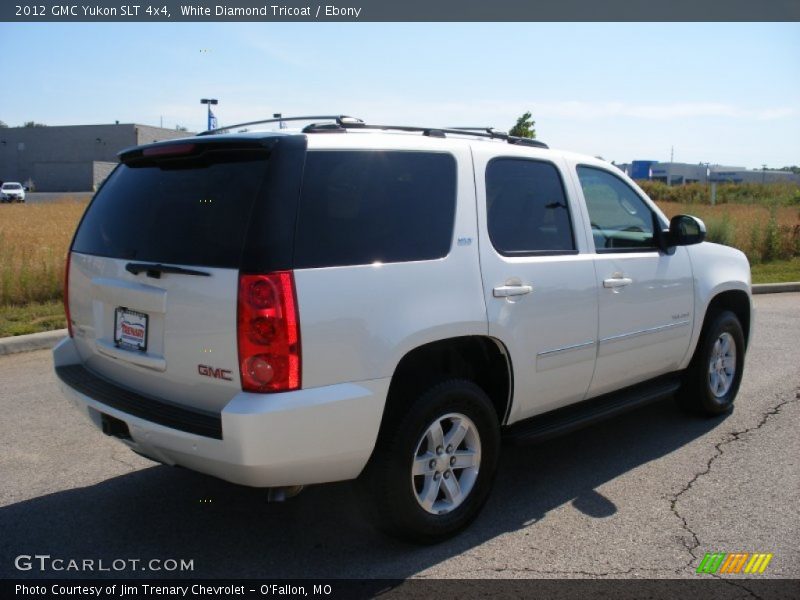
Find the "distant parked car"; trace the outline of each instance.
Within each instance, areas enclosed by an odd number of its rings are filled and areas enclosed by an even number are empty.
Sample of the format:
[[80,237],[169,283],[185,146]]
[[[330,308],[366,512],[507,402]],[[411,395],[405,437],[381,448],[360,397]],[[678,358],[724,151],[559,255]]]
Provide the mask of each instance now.
[[0,201],[5,202],[25,202],[25,191],[22,185],[17,182],[5,182],[0,187]]

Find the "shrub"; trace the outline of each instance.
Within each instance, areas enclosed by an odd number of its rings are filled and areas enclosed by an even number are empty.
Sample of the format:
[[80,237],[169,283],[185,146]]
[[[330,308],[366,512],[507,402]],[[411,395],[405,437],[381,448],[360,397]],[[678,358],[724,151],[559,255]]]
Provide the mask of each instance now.
[[766,226],[763,243],[762,258],[766,262],[779,258],[781,254],[781,246],[780,233],[777,221],[775,206],[770,209],[770,216]]
[[710,219],[706,222],[707,232],[707,240],[712,242],[729,246],[735,246],[735,228],[729,217],[727,212],[720,218],[714,218]]
[[754,264],[761,262],[762,258],[761,239],[762,239],[761,232],[761,227],[758,221],[752,223],[750,231],[749,249],[746,253],[750,262]]

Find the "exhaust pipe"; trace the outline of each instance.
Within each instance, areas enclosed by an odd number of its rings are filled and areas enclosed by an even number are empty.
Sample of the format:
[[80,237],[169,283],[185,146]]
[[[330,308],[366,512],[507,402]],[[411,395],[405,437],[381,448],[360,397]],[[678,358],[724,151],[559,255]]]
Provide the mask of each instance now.
[[304,486],[302,485],[298,485],[294,486],[286,486],[269,488],[267,499],[268,503],[280,503],[296,496],[303,490]]

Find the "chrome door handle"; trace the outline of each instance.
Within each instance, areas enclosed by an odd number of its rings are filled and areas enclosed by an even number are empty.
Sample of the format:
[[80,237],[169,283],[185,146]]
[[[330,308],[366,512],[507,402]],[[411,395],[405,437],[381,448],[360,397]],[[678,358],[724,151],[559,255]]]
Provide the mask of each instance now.
[[630,278],[625,278],[621,277],[619,278],[611,278],[603,280],[603,286],[606,288],[617,288],[627,286],[632,284],[633,280]]
[[524,295],[533,292],[533,287],[529,285],[505,285],[493,288],[493,296],[499,298]]

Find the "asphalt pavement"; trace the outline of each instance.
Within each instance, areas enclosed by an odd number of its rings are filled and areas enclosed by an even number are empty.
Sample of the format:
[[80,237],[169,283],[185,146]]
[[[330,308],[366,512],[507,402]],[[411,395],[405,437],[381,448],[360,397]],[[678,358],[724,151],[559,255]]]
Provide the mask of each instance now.
[[[704,419],[685,416],[672,401],[657,403],[542,445],[504,449],[498,478],[491,499],[477,521],[461,536],[433,547],[417,547],[389,539],[372,530],[363,518],[352,483],[313,486],[284,504],[267,504],[265,491],[236,486],[185,470],[158,465],[136,455],[87,424],[57,390],[49,350],[0,357],[0,577],[130,577],[507,578],[617,577],[628,578],[697,578],[696,568],[706,552],[763,552],[775,555],[762,577],[800,578],[800,295],[789,293],[757,296],[756,331],[749,350],[743,382],[734,413],[724,418]],[[16,570],[15,557],[38,554],[67,560],[162,559],[193,560],[192,572],[115,571],[95,572]]]

